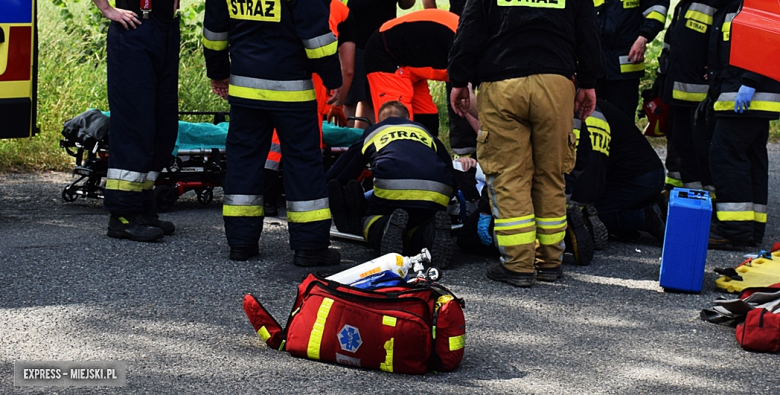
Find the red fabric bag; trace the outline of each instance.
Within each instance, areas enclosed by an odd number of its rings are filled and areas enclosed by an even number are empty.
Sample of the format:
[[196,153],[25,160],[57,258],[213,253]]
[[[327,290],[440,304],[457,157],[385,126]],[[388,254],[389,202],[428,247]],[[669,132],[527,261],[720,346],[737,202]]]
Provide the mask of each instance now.
[[780,348],[780,314],[775,314],[763,308],[757,308],[748,312],[744,322],[737,325],[735,334],[737,340],[742,347],[746,350],[762,352],[777,352]]

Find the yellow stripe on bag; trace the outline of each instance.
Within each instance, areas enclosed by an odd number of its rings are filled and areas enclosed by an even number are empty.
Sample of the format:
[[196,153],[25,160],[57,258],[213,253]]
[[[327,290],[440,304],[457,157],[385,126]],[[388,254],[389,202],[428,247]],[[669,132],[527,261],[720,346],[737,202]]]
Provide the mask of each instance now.
[[455,351],[463,349],[465,346],[465,334],[461,335],[452,337],[449,338],[449,350],[451,351]]
[[383,320],[382,321],[383,325],[388,326],[395,327],[396,325],[397,320],[395,317],[389,316],[383,316]]
[[385,341],[384,348],[386,351],[386,361],[380,364],[380,370],[388,372],[393,372],[393,356],[394,342],[394,338],[392,338],[386,342]]
[[307,349],[307,356],[309,359],[318,360],[320,359],[320,350],[325,324],[334,300],[329,298],[324,298],[317,313],[317,318],[312,328]]
[[259,337],[260,337],[263,342],[266,342],[271,336],[269,332],[264,325],[257,331]]

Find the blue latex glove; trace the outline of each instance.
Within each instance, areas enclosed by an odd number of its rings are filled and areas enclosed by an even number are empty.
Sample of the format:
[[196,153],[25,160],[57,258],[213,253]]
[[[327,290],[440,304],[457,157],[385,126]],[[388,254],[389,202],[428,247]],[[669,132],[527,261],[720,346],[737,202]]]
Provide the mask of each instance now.
[[477,230],[480,241],[485,245],[491,245],[493,241],[491,234],[489,233],[489,229],[492,218],[492,216],[480,212],[480,216],[478,222]]
[[740,113],[744,113],[744,111],[748,110],[754,94],[756,89],[743,85],[739,89],[735,102],[735,106],[734,111]]

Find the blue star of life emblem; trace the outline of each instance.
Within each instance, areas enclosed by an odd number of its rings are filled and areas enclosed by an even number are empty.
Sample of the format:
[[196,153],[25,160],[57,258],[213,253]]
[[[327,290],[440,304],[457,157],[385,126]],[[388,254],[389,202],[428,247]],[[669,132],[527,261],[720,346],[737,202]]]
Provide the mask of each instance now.
[[344,325],[338,333],[338,337],[341,348],[346,351],[353,353],[355,353],[362,344],[362,340],[360,334],[359,329],[350,325]]

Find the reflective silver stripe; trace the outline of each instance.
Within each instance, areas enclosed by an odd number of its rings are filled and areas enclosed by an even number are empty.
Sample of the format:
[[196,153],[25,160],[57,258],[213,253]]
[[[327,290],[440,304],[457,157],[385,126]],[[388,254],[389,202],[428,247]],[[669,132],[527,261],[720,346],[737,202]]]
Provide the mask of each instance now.
[[306,49],[314,49],[318,48],[323,47],[337,41],[337,39],[331,31],[323,35],[309,39],[302,39],[303,44]]
[[223,195],[223,205],[238,206],[263,206],[263,195],[248,195],[228,194]]
[[156,181],[160,174],[159,172],[148,172],[147,175],[147,181]]
[[662,49],[666,49],[669,50],[670,48],[670,44],[664,42],[662,48]]
[[754,203],[722,203],[718,202],[716,205],[718,211],[744,212],[747,211],[754,211]]
[[767,213],[767,205],[753,203],[753,211],[759,213]]
[[234,75],[230,75],[230,84],[236,86],[256,89],[260,89],[276,91],[301,91],[315,89],[312,80],[295,80],[289,81],[269,80],[242,76]]
[[428,131],[416,125],[412,124],[402,124],[396,125],[385,125],[376,129],[364,139],[364,142],[368,142],[375,136],[384,130],[390,128],[402,128],[406,127],[416,129],[414,130],[419,130],[432,137],[433,137]]
[[113,168],[109,168],[107,172],[107,178],[110,179],[119,180],[138,183],[143,183],[146,181],[148,173],[143,173],[126,170],[117,169]]
[[553,226],[566,224],[566,218],[565,218],[561,220],[549,220],[542,218],[536,217],[535,219],[538,225],[545,226]]
[[679,180],[681,179],[681,175],[679,172],[675,172],[671,171],[667,173],[667,175],[668,177],[674,179]]
[[678,82],[676,81],[673,85],[673,89],[678,91],[690,93],[707,93],[710,85],[704,84],[695,84]]
[[619,62],[621,65],[628,64],[633,64],[633,62],[631,61],[629,61],[628,56],[619,56]]
[[736,13],[729,13],[726,15],[725,22],[729,22],[733,21],[734,17],[738,14]]
[[276,143],[272,143],[270,149],[270,151],[278,153],[281,153],[281,147],[280,145]]
[[654,11],[658,12],[665,16],[667,15],[668,11],[666,7],[660,5],[657,5],[650,7],[643,12],[643,16],[645,17]]
[[597,110],[594,110],[590,117],[593,117],[601,120],[606,123],[609,123],[603,114]]
[[[753,95],[751,102],[780,102],[780,94],[775,93],[757,92]],[[732,102],[736,100],[737,94],[736,92],[730,92],[726,93],[721,93],[717,100],[719,102]]]
[[503,223],[498,223],[494,224],[494,229],[500,228],[504,228],[512,226],[523,225],[527,224],[529,226],[535,223],[535,221],[533,217],[530,218],[525,220],[522,220]]
[[715,194],[716,190],[714,186],[710,185],[704,185],[702,189],[703,189],[708,192],[709,192],[711,196]]
[[229,37],[229,33],[227,32],[214,32],[204,27],[203,30],[203,37],[211,41],[227,41]]
[[581,130],[581,120],[576,118],[574,120],[574,129]]
[[271,170],[278,171],[280,167],[280,163],[276,161],[270,160],[266,160],[264,167],[266,169]]
[[714,16],[714,14],[718,10],[714,8],[700,3],[692,3],[689,9],[687,10],[693,11],[700,12],[705,14],[709,16]]
[[683,187],[685,188],[694,189],[702,189],[703,187],[701,182],[697,181],[693,182],[683,183]]
[[435,192],[450,196],[453,191],[451,187],[443,183],[428,180],[410,179],[374,179],[374,187],[376,188],[388,190],[422,190]]
[[465,148],[452,148],[453,153],[457,154],[458,155],[466,155],[471,154],[476,152],[476,148],[474,147],[469,147]]
[[287,201],[287,210],[290,212],[305,212],[329,208],[328,198],[323,198],[319,199],[306,201]]

